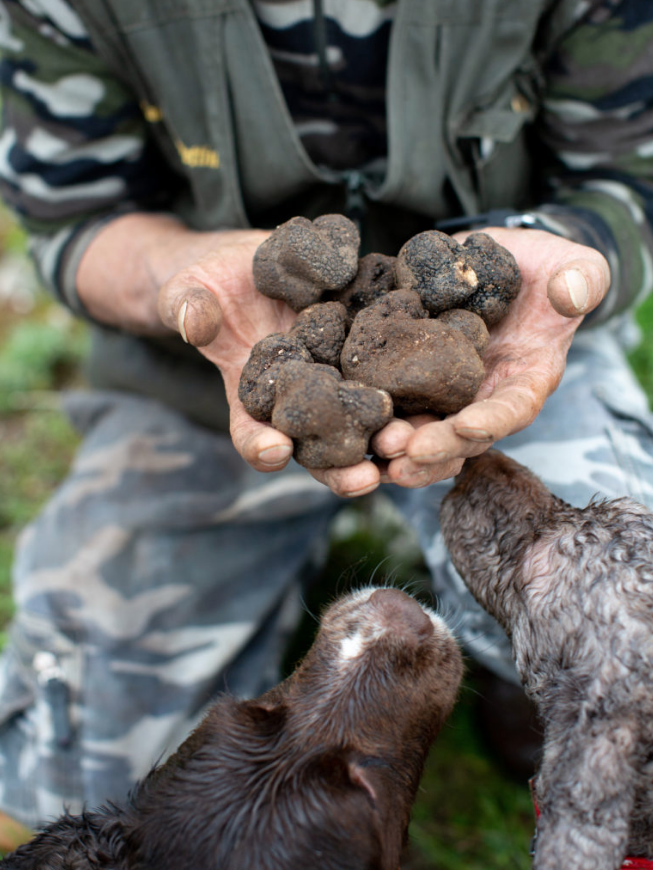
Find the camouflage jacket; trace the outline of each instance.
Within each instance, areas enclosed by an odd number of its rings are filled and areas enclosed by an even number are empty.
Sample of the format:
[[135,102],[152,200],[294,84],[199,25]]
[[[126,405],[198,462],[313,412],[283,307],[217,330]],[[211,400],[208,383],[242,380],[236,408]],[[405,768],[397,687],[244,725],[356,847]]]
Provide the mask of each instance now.
[[[218,154],[208,144],[199,147],[160,133],[160,109],[156,99],[146,100],[109,63],[91,38],[79,12],[94,5],[84,0],[6,0],[1,5],[0,38],[4,117],[0,153],[0,191],[20,216],[30,236],[31,246],[45,281],[65,303],[80,311],[75,291],[75,269],[88,242],[104,223],[130,209],[167,210],[183,215],[185,177],[217,167]],[[653,152],[649,130],[653,116],[653,9],[635,0],[579,0],[578,4],[554,1],[547,5],[573,11],[545,52],[536,50],[551,19],[543,14],[533,36],[530,84],[525,93],[516,90],[500,120],[523,127],[531,161],[528,195],[506,202],[501,190],[475,191],[483,207],[512,206],[532,212],[545,227],[603,250],[613,270],[613,286],[598,319],[602,320],[632,304],[650,289]],[[319,55],[317,32],[308,33],[299,17],[288,27],[274,27],[274,0],[256,0],[254,4],[287,101],[299,128],[306,120],[296,88],[307,76],[284,77],[279,59],[303,47]],[[333,52],[356,32],[360,41],[348,56],[360,55],[362,40],[368,40],[364,51],[387,51],[387,40],[371,40],[382,28],[352,29],[351,17],[370,4],[333,4],[325,0],[324,8],[329,24],[326,48]],[[480,178],[497,158],[497,141],[485,128],[475,128],[473,117],[468,120],[462,154]],[[471,210],[459,195],[442,196],[418,208],[418,229]],[[250,210],[245,219],[264,226],[309,209],[305,202],[289,199],[282,210]],[[392,19],[394,4],[378,1],[384,27]],[[314,160],[329,158],[307,139],[303,141]],[[342,120],[333,116],[315,119],[342,130]],[[377,134],[371,157],[384,158]],[[327,65],[323,72],[332,77],[343,64]],[[348,7],[349,21],[339,20],[337,11]],[[508,13],[509,0],[490,3]],[[117,337],[104,336],[110,345]],[[291,2],[278,7],[301,6]]]

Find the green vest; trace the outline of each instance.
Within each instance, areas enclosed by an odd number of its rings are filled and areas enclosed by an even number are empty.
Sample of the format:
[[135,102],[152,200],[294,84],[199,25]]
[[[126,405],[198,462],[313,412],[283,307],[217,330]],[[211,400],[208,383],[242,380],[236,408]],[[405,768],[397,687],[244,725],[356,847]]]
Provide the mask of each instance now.
[[[347,194],[354,186],[369,205],[369,226],[362,229],[367,248],[391,253],[411,235],[445,217],[503,207],[521,209],[530,204],[532,177],[525,129],[538,110],[540,85],[539,60],[568,21],[577,0],[400,0],[392,28],[387,85],[388,163],[385,179],[332,171],[314,166],[297,136],[250,2],[243,0],[75,0],[95,47],[116,75],[137,94],[155,139],[182,181],[173,209],[190,227],[207,230],[223,227],[272,226],[298,213],[308,216],[347,209]],[[179,406],[172,383],[166,400]],[[141,375],[134,389],[144,392]],[[116,336],[104,338],[115,346]]]

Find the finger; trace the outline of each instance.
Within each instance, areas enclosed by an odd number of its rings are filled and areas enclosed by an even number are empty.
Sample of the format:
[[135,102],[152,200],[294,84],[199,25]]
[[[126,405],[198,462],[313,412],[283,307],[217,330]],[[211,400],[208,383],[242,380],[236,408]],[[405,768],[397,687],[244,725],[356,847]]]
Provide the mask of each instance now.
[[450,419],[456,435],[466,440],[478,443],[488,443],[497,441],[530,425],[536,418],[549,394],[558,384],[548,381],[545,374],[530,370],[504,379],[487,399],[472,403]]
[[412,460],[419,463],[442,462],[449,458],[467,457],[480,454],[495,442],[526,427],[532,423],[555,384],[550,384],[542,373],[531,371],[506,378],[495,389],[491,397],[473,403],[445,421],[425,426],[418,430],[409,443],[407,453]]
[[231,401],[230,406],[230,427],[231,437],[236,449],[247,462],[258,471],[265,472],[271,472],[280,470],[288,464],[293,452],[293,443],[290,438],[267,424],[258,422],[248,415],[240,401]]
[[370,442],[370,448],[375,455],[383,459],[390,460],[405,455],[407,444],[417,428],[434,421],[434,416],[430,414],[424,414],[403,419],[394,418],[382,429],[373,436]]
[[583,258],[566,263],[553,274],[549,280],[547,288],[547,294],[552,307],[560,314],[567,317],[573,317],[585,314],[591,311],[602,301],[610,285],[610,271],[607,262],[603,256],[596,252],[596,259]]
[[370,442],[370,450],[379,457],[386,459],[392,459],[404,455],[408,441],[414,432],[413,426],[404,420],[394,418],[379,431],[375,433]]
[[406,456],[390,462],[383,476],[383,482],[391,483],[406,488],[422,488],[432,484],[455,476],[461,469],[465,459],[457,458],[428,465],[419,464],[414,462]]
[[407,449],[407,456],[415,465],[426,465],[443,466],[451,462],[477,455],[483,452],[494,443],[492,439],[478,440],[469,439],[457,434],[454,424],[455,418],[451,417],[446,420],[434,422],[420,428],[412,437]]
[[163,286],[159,294],[158,305],[159,314],[163,323],[170,328],[178,332],[186,342],[196,347],[206,347],[216,338],[222,323],[222,312],[216,296],[207,289],[200,287],[184,287],[173,281]]
[[380,471],[371,461],[364,460],[356,465],[343,468],[319,469],[310,469],[311,473],[314,478],[327,486],[337,495],[347,498],[352,498],[365,495],[375,490],[381,482]]

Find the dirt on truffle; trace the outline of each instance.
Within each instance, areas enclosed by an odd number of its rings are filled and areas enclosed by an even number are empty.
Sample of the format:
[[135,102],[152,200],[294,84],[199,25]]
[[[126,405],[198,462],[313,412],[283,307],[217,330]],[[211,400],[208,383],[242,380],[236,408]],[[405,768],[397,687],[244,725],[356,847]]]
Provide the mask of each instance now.
[[460,330],[437,319],[427,319],[418,295],[413,291],[398,290],[393,292],[358,314],[343,348],[341,363],[344,376],[387,391],[392,397],[396,411],[407,415],[428,412],[440,415],[456,413],[472,401],[484,377],[483,363],[474,346]]
[[261,340],[253,347],[249,358],[243,369],[239,384],[239,398],[247,411],[254,419],[263,422],[269,422],[271,418],[276,396],[277,380],[280,368],[289,360],[295,360],[313,364],[313,359],[309,351],[299,338],[290,334],[274,333]]
[[464,309],[451,309],[440,314],[436,319],[440,322],[458,330],[471,342],[479,356],[482,356],[487,347],[489,340],[489,333],[486,325],[482,318],[471,311]]
[[366,455],[370,437],[390,420],[393,414],[392,401],[388,393],[345,380],[335,368],[318,364],[309,365],[296,361],[289,361],[279,370],[276,401],[271,420],[273,426],[294,440],[294,457],[298,463],[309,468],[345,467],[359,463]]
[[328,297],[341,302],[347,310],[347,326],[350,327],[357,313],[391,291],[395,289],[395,268],[396,258],[378,253],[370,253],[360,259],[356,276],[342,291],[328,294]]

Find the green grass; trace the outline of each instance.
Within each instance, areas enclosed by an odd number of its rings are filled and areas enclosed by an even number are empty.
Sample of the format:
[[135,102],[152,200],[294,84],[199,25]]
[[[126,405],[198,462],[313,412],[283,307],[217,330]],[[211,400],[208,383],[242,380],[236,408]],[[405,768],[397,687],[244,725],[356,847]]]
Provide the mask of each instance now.
[[653,406],[653,294],[638,309],[636,319],[642,333],[642,340],[636,349],[630,352],[629,359],[634,371],[647,394],[649,399],[649,403]]

